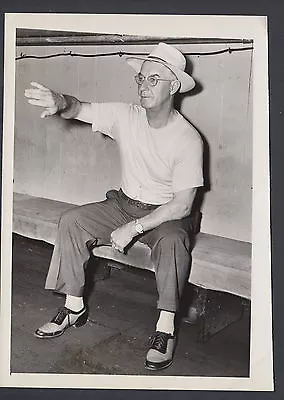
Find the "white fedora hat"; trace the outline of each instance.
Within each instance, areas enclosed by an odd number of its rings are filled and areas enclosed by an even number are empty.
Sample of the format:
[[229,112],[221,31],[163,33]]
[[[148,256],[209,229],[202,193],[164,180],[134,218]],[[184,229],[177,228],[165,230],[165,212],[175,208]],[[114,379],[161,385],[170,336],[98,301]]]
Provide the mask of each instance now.
[[181,84],[180,89],[180,93],[186,92],[194,88],[195,84],[194,79],[190,75],[185,72],[186,60],[183,54],[179,50],[174,47],[162,42],[160,42],[152,51],[148,56],[130,56],[126,58],[127,63],[137,72],[139,73],[142,65],[144,61],[150,61],[159,63],[166,66],[168,68],[174,73]]

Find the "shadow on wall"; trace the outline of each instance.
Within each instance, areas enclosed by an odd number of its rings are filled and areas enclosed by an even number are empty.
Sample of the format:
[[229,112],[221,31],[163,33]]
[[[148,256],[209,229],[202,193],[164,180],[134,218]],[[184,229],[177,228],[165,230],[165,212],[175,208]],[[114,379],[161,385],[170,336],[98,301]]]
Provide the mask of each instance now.
[[193,77],[195,81],[195,87],[190,91],[185,93],[181,93],[176,99],[178,102],[177,106],[180,107],[181,102],[183,101],[184,97],[191,97],[196,95],[202,92],[203,88],[202,84],[193,76],[193,65],[191,61],[187,58],[186,59],[186,65],[185,72]]
[[[211,190],[210,175],[210,153],[209,144],[203,133],[198,130],[191,121],[189,121],[199,133],[203,141],[203,166],[204,186],[197,189],[197,193],[192,207],[192,214],[198,216],[199,220],[198,224],[200,228],[202,214],[200,210],[201,210],[206,192],[208,192]],[[185,97],[190,97],[195,96],[199,94],[203,91],[203,86],[199,81],[195,79],[196,84],[194,88],[190,92],[182,93],[175,97],[174,106],[180,113],[182,103]],[[187,58],[186,72],[191,75],[193,70],[192,65]],[[187,120],[189,119],[185,117]]]

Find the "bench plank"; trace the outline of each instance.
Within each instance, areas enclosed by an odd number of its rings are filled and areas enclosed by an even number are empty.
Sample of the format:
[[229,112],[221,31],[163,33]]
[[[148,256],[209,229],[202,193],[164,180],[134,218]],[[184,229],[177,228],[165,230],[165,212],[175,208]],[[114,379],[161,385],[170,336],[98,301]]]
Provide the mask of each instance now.
[[[250,299],[251,276],[250,260],[251,248],[250,243],[242,242],[203,233],[197,235],[195,246],[192,252],[192,264],[189,279],[191,283],[208,289],[217,290],[234,294],[245,298]],[[138,242],[125,255],[108,246],[102,246],[94,249],[93,254],[98,257],[105,258],[124,264],[148,270],[154,271],[154,266],[151,261],[149,247],[142,243]]]
[[74,207],[74,204],[42,198],[20,193],[14,193],[13,200],[13,232],[31,238],[45,241],[49,243],[54,244],[56,236],[58,220],[63,212]]

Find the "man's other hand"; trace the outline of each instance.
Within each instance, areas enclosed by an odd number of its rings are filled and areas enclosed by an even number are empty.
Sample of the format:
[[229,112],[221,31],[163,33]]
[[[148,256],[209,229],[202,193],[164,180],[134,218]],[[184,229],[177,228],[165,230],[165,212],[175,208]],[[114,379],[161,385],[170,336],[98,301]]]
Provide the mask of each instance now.
[[59,111],[63,110],[66,106],[66,101],[63,95],[59,93],[55,92],[48,88],[36,82],[31,82],[31,86],[35,88],[30,88],[25,90],[25,97],[27,97],[30,104],[45,108],[41,115],[41,119],[55,114]]
[[120,252],[124,252],[125,247],[129,244],[136,235],[137,234],[135,230],[134,222],[130,222],[130,223],[124,225],[117,229],[111,233],[111,242],[112,246]]

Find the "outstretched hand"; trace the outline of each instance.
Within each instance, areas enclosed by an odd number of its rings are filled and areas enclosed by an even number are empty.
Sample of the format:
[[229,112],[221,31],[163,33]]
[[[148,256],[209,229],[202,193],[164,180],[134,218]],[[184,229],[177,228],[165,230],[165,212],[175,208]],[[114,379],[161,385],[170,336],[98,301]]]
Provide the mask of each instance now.
[[31,82],[31,86],[35,88],[30,88],[25,90],[25,97],[27,97],[30,104],[45,108],[41,115],[41,119],[55,114],[59,111],[64,109],[66,105],[66,102],[63,95],[59,93],[55,92],[39,83],[35,82]]

